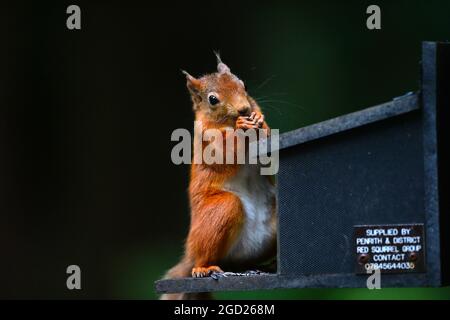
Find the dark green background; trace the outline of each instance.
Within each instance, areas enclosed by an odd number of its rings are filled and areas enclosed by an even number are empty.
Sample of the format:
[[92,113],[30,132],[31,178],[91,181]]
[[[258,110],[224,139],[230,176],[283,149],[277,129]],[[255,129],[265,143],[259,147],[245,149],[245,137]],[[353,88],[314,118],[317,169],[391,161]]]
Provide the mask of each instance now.
[[[284,132],[383,102],[418,88],[421,41],[450,39],[450,3],[446,1],[312,1],[154,2],[110,1],[69,2],[63,1],[1,3],[0,8],[0,224],[0,298],[156,298],[152,283],[179,259],[189,222],[189,213],[186,193],[189,167],[172,165],[170,133],[177,128],[191,128],[194,119],[180,67],[196,76],[213,71],[216,65],[212,50],[220,50],[224,61],[246,82],[251,94],[259,99],[270,125]],[[218,298],[302,298],[335,299],[354,298],[449,299],[449,288],[433,289],[383,289],[378,291],[343,289],[274,290],[265,292],[221,293]],[[68,291],[65,286],[65,268],[71,264],[79,264],[82,270],[82,291]],[[82,12],[82,31],[66,30],[66,6],[74,3],[80,5]],[[371,31],[366,28],[366,9],[369,4],[378,4],[382,11],[382,30]]]

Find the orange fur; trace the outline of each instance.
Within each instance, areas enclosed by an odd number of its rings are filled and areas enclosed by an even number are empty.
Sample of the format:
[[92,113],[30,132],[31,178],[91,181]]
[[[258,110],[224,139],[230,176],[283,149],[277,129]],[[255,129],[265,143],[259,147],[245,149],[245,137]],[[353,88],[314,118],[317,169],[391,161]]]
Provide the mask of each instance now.
[[[191,224],[186,243],[185,255],[181,262],[167,273],[166,278],[174,278],[192,276],[208,276],[212,271],[221,272],[220,265],[239,235],[245,218],[243,206],[239,197],[232,193],[223,190],[224,183],[239,173],[239,164],[204,164],[191,164],[189,194],[191,210]],[[240,116],[239,111],[249,106],[249,113],[254,112],[256,119],[263,119],[259,106],[245,91],[242,81],[232,74],[219,72],[196,79],[186,73],[187,77],[187,86],[191,94],[196,121],[202,121],[203,130],[214,128],[221,131],[224,138],[225,144],[231,143],[235,144],[235,153],[237,148],[235,137],[231,138],[226,134],[226,128],[242,129],[259,128],[270,130],[266,122],[258,123],[251,123],[246,116]],[[208,95],[212,92],[219,97],[220,105],[214,108],[208,104]],[[267,249],[268,256],[272,255],[276,249],[276,237],[274,237],[272,246]],[[197,153],[203,153],[203,149],[210,143],[202,141],[201,148],[197,150],[194,147],[194,159]],[[182,299],[188,296],[178,295],[164,295],[162,299]],[[275,229],[275,202],[274,202],[272,224]],[[200,135],[194,139],[201,139]]]

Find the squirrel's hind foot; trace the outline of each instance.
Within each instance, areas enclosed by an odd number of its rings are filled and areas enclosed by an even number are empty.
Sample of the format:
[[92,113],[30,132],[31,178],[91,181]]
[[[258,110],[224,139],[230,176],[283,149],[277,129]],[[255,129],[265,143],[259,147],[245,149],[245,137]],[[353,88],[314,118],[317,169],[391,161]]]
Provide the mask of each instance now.
[[216,273],[223,273],[223,271],[220,267],[216,266],[210,266],[208,267],[194,267],[192,270],[192,277],[197,278],[206,277],[210,276],[213,272]]

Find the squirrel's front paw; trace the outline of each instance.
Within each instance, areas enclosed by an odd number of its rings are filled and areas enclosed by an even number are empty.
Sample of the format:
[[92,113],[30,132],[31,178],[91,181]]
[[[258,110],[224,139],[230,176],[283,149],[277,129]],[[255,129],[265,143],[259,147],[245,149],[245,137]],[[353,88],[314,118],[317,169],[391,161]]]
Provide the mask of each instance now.
[[250,129],[257,129],[262,128],[262,127],[264,123],[264,116],[262,113],[258,112],[252,112],[250,116],[239,116],[236,122],[236,129],[241,129],[245,130]]
[[223,273],[223,271],[220,267],[216,266],[210,266],[208,267],[194,267],[192,270],[192,277],[197,277],[195,278],[201,277],[205,277],[210,276],[210,275],[212,272]]

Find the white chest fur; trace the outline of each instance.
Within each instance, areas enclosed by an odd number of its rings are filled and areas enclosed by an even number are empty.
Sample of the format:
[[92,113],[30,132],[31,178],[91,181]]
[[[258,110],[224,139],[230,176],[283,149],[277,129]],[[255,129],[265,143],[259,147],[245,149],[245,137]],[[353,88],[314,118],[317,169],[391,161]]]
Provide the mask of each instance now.
[[233,260],[257,259],[270,244],[271,239],[273,239],[274,227],[271,225],[272,221],[273,208],[275,193],[275,189],[266,176],[261,175],[259,166],[255,165],[243,165],[237,175],[228,181],[224,186],[224,190],[231,192],[238,196],[243,204],[245,217],[242,230],[237,240],[230,250],[227,257],[228,259]]

